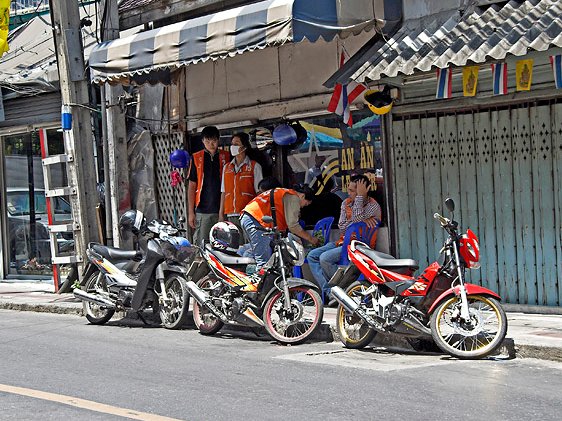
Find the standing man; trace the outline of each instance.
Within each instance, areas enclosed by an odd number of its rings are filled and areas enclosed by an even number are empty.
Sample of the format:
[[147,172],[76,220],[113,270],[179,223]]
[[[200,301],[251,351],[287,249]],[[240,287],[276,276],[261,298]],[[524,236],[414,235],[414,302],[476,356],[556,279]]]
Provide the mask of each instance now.
[[203,240],[207,239],[212,226],[218,222],[221,197],[221,177],[224,167],[229,159],[228,152],[218,150],[220,134],[218,129],[213,126],[203,128],[202,135],[204,149],[193,154],[189,174],[188,199],[188,220],[190,227],[194,229],[193,240],[195,244],[200,245]]
[[[272,227],[272,224],[266,224],[263,220],[263,216],[271,216],[275,218],[277,228],[281,231],[287,230],[314,245],[318,244],[319,240],[304,230],[299,223],[299,217],[301,208],[310,204],[314,196],[313,191],[306,186],[298,186],[296,190],[281,188],[277,188],[261,193],[244,208],[241,215],[241,223],[250,241],[254,254],[258,270],[266,264],[272,254],[271,244],[271,237],[265,234],[259,228]],[[272,200],[275,208],[275,215],[272,214]]]

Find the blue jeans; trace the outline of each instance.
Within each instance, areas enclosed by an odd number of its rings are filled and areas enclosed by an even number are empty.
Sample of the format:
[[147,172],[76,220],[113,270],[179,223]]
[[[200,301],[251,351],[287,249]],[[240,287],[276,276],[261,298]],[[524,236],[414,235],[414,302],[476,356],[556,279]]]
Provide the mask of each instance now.
[[312,250],[308,253],[307,258],[310,269],[316,281],[323,290],[327,288],[328,283],[337,270],[338,266],[337,264],[340,260],[342,246],[336,246],[334,242],[330,242],[323,246]]
[[258,229],[262,227],[256,220],[247,214],[243,214],[241,218],[241,224],[246,234],[250,241],[256,262],[256,266],[257,270],[264,266],[270,258],[272,254],[271,245],[271,237],[265,234],[263,230]]

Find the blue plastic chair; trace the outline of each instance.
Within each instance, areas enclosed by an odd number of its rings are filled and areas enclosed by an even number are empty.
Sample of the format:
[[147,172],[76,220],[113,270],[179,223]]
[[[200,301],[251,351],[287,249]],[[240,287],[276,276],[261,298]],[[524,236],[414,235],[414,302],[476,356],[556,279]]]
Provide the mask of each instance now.
[[[324,237],[324,246],[329,242],[331,226],[332,226],[335,217],[325,217],[316,223],[313,232],[321,231]],[[298,278],[302,278],[303,276],[302,270],[302,266],[295,266],[293,269],[293,275]],[[305,263],[307,263],[307,259],[305,257]]]
[[342,245],[340,260],[338,263],[339,266],[345,266],[349,265],[348,251],[348,247],[353,239],[363,242],[370,246],[374,236],[382,222],[378,221],[375,227],[368,227],[365,222],[361,222],[351,223],[346,230]]

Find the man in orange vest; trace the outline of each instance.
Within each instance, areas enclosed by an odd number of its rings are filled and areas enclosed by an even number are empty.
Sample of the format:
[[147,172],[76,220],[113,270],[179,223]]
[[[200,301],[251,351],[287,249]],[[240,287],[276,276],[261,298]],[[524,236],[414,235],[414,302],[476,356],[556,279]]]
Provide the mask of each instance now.
[[223,221],[226,216],[228,221],[234,223],[241,231],[240,214],[243,209],[250,201],[256,197],[259,184],[263,178],[262,166],[252,158],[253,150],[251,146],[249,134],[242,132],[233,135],[231,141],[230,151],[233,158],[224,168],[222,175],[221,198],[219,217],[219,221]]
[[272,254],[271,245],[271,237],[267,235],[259,228],[272,227],[272,224],[268,224],[263,221],[263,216],[269,216],[274,217],[272,214],[272,198],[275,209],[275,220],[278,228],[281,232],[287,230],[314,245],[318,244],[318,239],[305,231],[299,224],[299,217],[301,208],[310,204],[314,196],[314,194],[310,188],[306,186],[299,186],[295,190],[282,188],[278,188],[264,192],[259,195],[254,199],[242,210],[241,223],[250,241],[254,254],[256,262],[256,266],[258,270],[266,264]]
[[230,158],[228,152],[218,150],[220,134],[218,129],[213,126],[203,128],[202,135],[204,149],[193,154],[190,164],[188,194],[188,220],[190,227],[194,229],[193,240],[195,244],[200,245],[203,240],[207,239],[212,226],[218,222],[221,193],[221,178],[224,167]]

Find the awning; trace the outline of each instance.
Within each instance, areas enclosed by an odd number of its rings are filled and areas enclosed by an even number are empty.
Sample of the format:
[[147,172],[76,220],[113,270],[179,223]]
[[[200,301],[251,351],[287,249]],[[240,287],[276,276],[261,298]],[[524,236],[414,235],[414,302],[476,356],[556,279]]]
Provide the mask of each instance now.
[[388,6],[389,0],[268,0],[177,23],[128,37],[99,44],[90,55],[90,64],[94,84],[109,81],[122,82],[134,77],[138,83],[150,80],[149,74],[167,73],[181,66],[222,58],[273,45],[279,45],[289,42],[297,42],[307,39],[312,42],[321,37],[328,41],[337,35],[341,37],[385,24],[384,17],[391,16],[390,11],[394,12],[396,8]]
[[445,22],[435,21],[431,24],[423,27],[416,27],[407,23],[391,37],[386,40],[375,39],[346,62],[324,85],[330,88],[337,83],[346,83],[352,80],[362,83],[369,81],[377,81],[383,78],[431,71],[432,69],[483,63],[489,60],[502,60],[508,55],[522,56],[533,50],[543,51],[553,47],[562,47],[562,2],[555,0],[512,1],[502,6],[493,5],[484,10],[478,7],[471,13],[457,13]]

